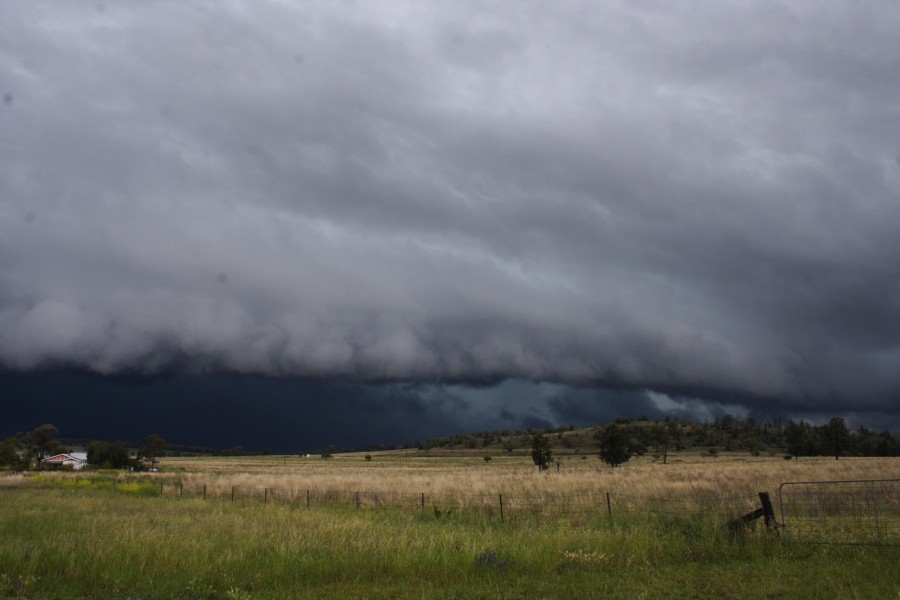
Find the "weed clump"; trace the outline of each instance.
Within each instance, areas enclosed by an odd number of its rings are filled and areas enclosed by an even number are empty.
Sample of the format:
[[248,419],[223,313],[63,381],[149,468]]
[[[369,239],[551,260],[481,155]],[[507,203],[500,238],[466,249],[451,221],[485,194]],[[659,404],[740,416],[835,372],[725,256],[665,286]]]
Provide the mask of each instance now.
[[480,568],[497,572],[501,572],[509,568],[512,564],[512,559],[508,557],[503,559],[499,558],[496,552],[488,550],[478,555],[475,559],[476,566]]

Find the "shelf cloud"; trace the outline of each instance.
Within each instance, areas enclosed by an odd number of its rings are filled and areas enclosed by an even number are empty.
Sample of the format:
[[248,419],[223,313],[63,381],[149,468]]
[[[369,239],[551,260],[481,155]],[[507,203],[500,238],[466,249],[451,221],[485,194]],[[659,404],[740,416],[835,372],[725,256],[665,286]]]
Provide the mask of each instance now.
[[354,382],[484,385],[514,379],[579,387],[652,390],[755,407],[792,407],[798,410],[897,412],[900,390],[900,5],[892,1],[721,2],[705,4],[482,2],[445,3],[353,2],[4,2],[0,18],[0,367],[16,372],[63,368],[112,375],[217,373]]

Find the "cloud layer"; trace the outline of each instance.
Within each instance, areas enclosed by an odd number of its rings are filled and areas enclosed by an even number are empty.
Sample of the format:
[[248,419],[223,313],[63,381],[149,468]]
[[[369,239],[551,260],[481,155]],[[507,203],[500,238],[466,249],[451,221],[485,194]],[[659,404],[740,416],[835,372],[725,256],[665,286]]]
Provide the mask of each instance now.
[[616,385],[810,409],[896,410],[900,394],[900,68],[900,8],[895,1],[718,3],[664,7],[650,3],[472,2],[449,3],[347,2],[2,3],[0,22],[0,365],[15,370],[66,366],[110,374],[186,370],[366,381],[489,382],[511,377],[589,386]]

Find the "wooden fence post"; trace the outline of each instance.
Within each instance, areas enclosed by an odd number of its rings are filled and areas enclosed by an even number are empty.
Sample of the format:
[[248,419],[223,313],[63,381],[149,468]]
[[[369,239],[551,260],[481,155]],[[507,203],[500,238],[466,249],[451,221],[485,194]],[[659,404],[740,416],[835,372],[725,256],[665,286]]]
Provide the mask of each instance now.
[[499,500],[499,504],[501,523],[505,521],[504,517],[503,504],[503,499],[502,494],[498,494]]
[[423,493],[421,493],[420,503],[420,507],[424,512],[425,504],[425,494]]
[[773,527],[777,527],[777,523],[772,502],[768,492],[759,492],[758,494],[761,504],[765,525],[767,529],[772,529]]
[[759,492],[758,495],[761,505],[761,507],[731,521],[727,525],[732,532],[738,532],[756,519],[763,517],[767,529],[776,530],[778,526],[778,523],[774,513],[774,509],[768,492]]
[[204,482],[203,487],[203,499],[205,500],[207,496],[207,486]]
[[612,522],[611,502],[610,493],[606,491],[606,500],[608,516],[609,521]]
[[310,492],[308,488],[306,491],[306,508],[309,508],[310,506]]
[[179,482],[179,496],[182,497],[183,495],[183,482]]
[[876,535],[879,545],[882,540],[881,530],[879,525],[879,521],[878,502],[877,498],[875,481],[871,481],[871,486],[872,498],[874,514],[874,522]]
[[356,508],[357,511],[360,510],[360,492],[357,491],[355,494],[355,498]]
[[268,493],[268,487],[264,488],[264,505],[268,504],[267,503]]
[[235,492],[235,486],[232,486],[231,489],[231,500],[232,504],[234,502]]

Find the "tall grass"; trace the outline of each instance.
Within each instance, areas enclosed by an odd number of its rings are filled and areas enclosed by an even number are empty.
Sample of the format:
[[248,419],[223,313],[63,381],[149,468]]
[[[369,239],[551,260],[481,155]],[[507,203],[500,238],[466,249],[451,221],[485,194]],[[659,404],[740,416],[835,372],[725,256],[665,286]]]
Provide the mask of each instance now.
[[365,461],[362,456],[331,459],[262,457],[205,460],[185,459],[165,459],[161,466],[186,484],[291,489],[366,491],[402,494],[469,495],[524,497],[584,496],[600,501],[606,492],[613,492],[622,502],[627,498],[746,498],[752,501],[759,491],[775,492],[781,482],[844,479],[870,479],[900,477],[900,458],[853,458],[837,461],[825,458],[807,458],[789,461],[778,458],[701,458],[695,455],[665,465],[647,460],[633,461],[613,470],[596,459],[566,459],[559,471],[538,472],[527,457],[500,457],[486,464],[480,457],[445,459],[415,457],[408,460],[396,454],[389,458]]
[[898,581],[891,567],[897,557],[875,551],[786,545],[761,530],[733,537],[717,519],[678,518],[632,519],[611,525],[603,519],[576,529],[545,520],[518,526],[454,515],[436,517],[428,512],[388,511],[361,513],[342,508],[293,509],[285,506],[222,503],[127,493],[113,487],[46,487],[4,489],[0,509],[0,596],[137,598],[374,597],[549,597],[586,596],[743,597],[747,581],[759,579],[761,596],[779,591],[777,582],[760,577],[764,573],[790,578],[790,590],[779,590],[791,597],[846,597],[849,589],[863,596],[896,594]]

